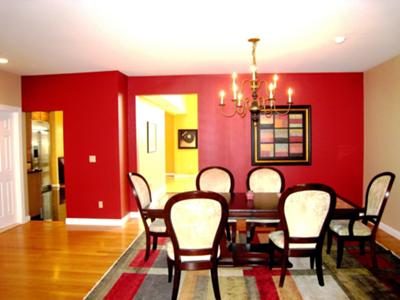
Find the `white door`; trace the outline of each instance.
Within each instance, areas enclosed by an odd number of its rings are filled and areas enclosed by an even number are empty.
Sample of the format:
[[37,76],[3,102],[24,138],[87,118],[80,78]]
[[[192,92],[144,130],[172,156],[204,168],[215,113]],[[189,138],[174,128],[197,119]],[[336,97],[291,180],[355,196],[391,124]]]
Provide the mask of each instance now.
[[13,113],[4,111],[0,111],[0,229],[11,225],[17,223],[16,198],[15,194],[16,188],[15,177],[16,173],[15,170],[14,155],[13,151],[14,147],[13,123]]

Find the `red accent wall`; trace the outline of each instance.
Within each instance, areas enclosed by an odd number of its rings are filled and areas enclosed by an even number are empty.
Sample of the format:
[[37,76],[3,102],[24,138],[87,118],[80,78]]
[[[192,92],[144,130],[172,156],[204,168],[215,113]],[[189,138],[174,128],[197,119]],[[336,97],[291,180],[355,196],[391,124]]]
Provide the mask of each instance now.
[[[107,72],[36,76],[22,76],[22,111],[43,111],[62,110],[64,114],[64,145],[67,218],[120,218],[126,214],[128,210],[126,168],[127,162],[126,123],[126,88],[127,78],[119,72]],[[96,155],[98,161],[94,164],[89,163],[88,158],[91,154]],[[98,200],[104,201],[104,209],[98,209]],[[124,119],[119,122],[120,115]]]
[[[284,87],[291,86],[295,91],[293,98],[296,105],[312,105],[312,164],[308,166],[279,166],[285,177],[287,187],[300,183],[311,182],[321,182],[331,186],[340,194],[362,205],[363,165],[363,73],[311,73],[309,74],[280,74],[278,88],[282,87],[281,94],[278,93],[278,99],[286,99]],[[231,79],[229,75],[198,75],[188,76],[130,77],[128,87],[128,103],[129,169],[136,170],[137,165],[136,156],[135,131],[135,96],[142,95],[194,93],[198,95],[199,125],[199,169],[212,165],[221,165],[231,170],[235,179],[235,191],[244,191],[247,172],[251,167],[250,123],[249,114],[243,119],[238,117],[232,118],[225,118],[219,113],[218,96],[220,90],[229,87]],[[271,78],[272,74],[264,74],[260,77]]]

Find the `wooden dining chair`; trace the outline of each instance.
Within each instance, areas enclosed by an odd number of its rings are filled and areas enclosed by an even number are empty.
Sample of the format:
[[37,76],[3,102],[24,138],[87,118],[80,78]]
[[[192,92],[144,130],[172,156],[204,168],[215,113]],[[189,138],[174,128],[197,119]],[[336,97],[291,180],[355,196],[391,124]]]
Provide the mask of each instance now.
[[166,245],[167,253],[168,275],[168,281],[170,282],[172,278],[173,268],[175,270],[173,286],[172,299],[177,299],[181,273],[182,270],[203,270],[210,269],[215,298],[221,299],[218,280],[218,258],[220,254],[219,247],[228,215],[228,206],[227,202],[223,196],[217,193],[200,191],[193,191],[177,194],[169,199],[164,209],[164,217],[170,238]]
[[145,261],[147,261],[149,257],[150,253],[150,248],[151,236],[153,239],[153,250],[157,250],[157,245],[158,237],[167,237],[168,235],[166,229],[165,223],[163,219],[153,219],[148,217],[143,208],[149,206],[152,200],[150,188],[145,178],[141,175],[137,173],[132,172],[128,173],[129,181],[131,185],[133,194],[144,226],[146,238],[146,244]]
[[336,194],[334,190],[326,185],[318,184],[305,184],[295,186],[287,189],[280,197],[279,208],[282,230],[275,231],[270,234],[269,268],[272,269],[274,260],[274,251],[277,250],[282,253],[282,259],[281,272],[279,286],[283,287],[288,264],[288,258],[293,256],[300,257],[310,257],[311,269],[316,259],[316,270],[318,281],[320,286],[324,285],[322,266],[322,250],[324,237],[336,203]]
[[[257,167],[250,170],[247,175],[246,186],[247,184],[247,190],[256,193],[282,193],[285,187],[285,180],[283,175],[281,171],[272,167]],[[279,219],[247,219],[246,222],[247,242],[251,242],[255,234],[256,227],[276,227],[279,223]]]
[[[196,178],[196,190],[211,191],[219,193],[234,193],[234,178],[231,172],[227,169],[223,167],[219,166],[211,166],[203,169],[199,172]],[[227,239],[235,242],[236,238],[237,220],[229,217],[226,230]],[[232,228],[232,237],[231,232],[230,228]]]
[[389,196],[395,177],[394,173],[388,172],[384,172],[374,176],[369,183],[365,197],[365,205],[363,211],[358,219],[344,220],[332,220],[329,226],[327,242],[327,253],[329,254],[331,249],[333,236],[337,239],[337,268],[341,267],[344,245],[344,241],[358,241],[360,246],[360,253],[362,256],[365,252],[365,242],[369,240],[372,264],[373,267],[377,267],[377,262],[375,250],[375,242],[377,230]]

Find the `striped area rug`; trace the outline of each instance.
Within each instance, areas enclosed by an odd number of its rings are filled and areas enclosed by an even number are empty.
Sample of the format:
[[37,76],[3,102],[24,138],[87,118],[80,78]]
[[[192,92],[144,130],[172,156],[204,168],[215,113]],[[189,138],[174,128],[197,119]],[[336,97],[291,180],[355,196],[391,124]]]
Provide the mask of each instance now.
[[[280,271],[279,267],[271,270],[264,266],[248,267],[219,267],[219,282],[222,299],[335,299],[400,299],[400,259],[381,247],[378,247],[378,263],[380,268],[376,270],[372,269],[368,249],[366,255],[360,257],[357,245],[350,245],[345,250],[341,269],[337,269],[335,264],[336,254],[335,241],[330,255],[323,254],[325,287],[319,287],[315,270],[311,270],[309,264],[309,258],[289,258],[293,265],[286,276],[285,283],[283,289],[278,286]],[[144,262],[144,247],[145,237],[142,233],[88,294],[84,299],[171,299],[172,285],[167,279],[166,253],[164,249],[165,239],[161,240],[158,250],[152,252],[149,260]],[[209,271],[191,271],[182,273],[178,299],[214,299],[213,291]]]

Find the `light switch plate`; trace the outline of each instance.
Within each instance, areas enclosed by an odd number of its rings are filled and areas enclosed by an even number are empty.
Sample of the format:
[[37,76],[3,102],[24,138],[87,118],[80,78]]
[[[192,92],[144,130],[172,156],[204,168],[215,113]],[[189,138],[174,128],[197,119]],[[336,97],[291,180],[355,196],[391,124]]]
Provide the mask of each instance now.
[[92,163],[96,163],[96,156],[94,155],[89,155],[89,162]]

